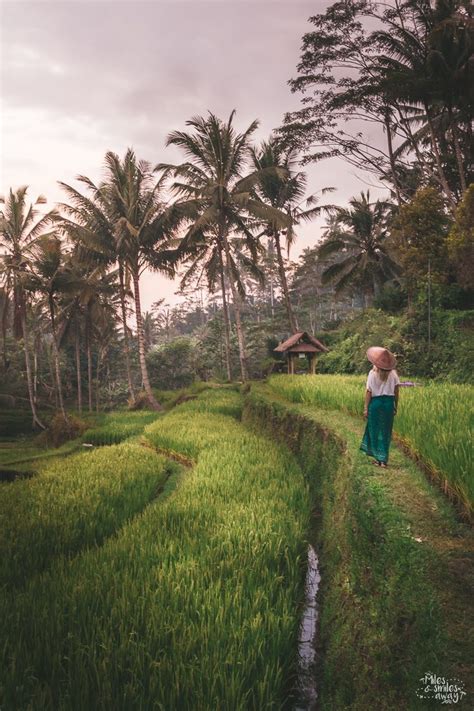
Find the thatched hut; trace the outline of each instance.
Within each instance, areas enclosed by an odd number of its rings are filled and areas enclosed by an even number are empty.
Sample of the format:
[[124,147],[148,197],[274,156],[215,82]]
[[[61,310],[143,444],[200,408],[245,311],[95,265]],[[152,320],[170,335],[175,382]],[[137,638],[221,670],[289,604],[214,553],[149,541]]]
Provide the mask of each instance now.
[[317,353],[324,352],[328,352],[329,349],[325,346],[317,339],[312,336],[305,331],[301,331],[295,333],[289,338],[277,346],[273,351],[287,354],[288,366],[288,374],[294,374],[295,370],[295,358],[299,358],[301,354],[305,354],[308,361],[308,372],[312,374],[316,373],[316,359]]

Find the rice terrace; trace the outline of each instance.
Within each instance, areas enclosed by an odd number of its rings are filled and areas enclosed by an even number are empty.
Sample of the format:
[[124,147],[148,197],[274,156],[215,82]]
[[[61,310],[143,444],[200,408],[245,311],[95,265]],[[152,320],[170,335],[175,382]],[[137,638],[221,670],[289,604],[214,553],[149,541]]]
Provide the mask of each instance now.
[[415,711],[474,708],[474,477],[472,457],[474,330],[474,176],[472,155],[474,22],[471,5],[463,0],[338,1],[320,0],[104,2],[5,0],[2,4],[2,177],[0,211],[0,711]]

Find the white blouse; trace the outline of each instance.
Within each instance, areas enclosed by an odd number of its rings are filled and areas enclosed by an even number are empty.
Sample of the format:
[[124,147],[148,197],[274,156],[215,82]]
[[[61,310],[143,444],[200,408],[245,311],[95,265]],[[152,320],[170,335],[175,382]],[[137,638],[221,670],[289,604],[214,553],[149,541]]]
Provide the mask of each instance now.
[[395,387],[400,384],[399,376],[395,370],[391,370],[385,382],[379,378],[374,368],[368,374],[366,389],[370,391],[373,397],[377,397],[383,395],[394,396],[395,392]]

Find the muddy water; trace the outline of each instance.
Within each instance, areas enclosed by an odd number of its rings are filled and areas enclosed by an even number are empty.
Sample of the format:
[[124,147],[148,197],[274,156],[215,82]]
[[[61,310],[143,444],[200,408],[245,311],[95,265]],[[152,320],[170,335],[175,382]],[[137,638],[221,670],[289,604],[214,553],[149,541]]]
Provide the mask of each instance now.
[[315,677],[315,670],[316,656],[315,647],[318,613],[316,598],[320,582],[320,575],[317,555],[313,545],[308,545],[307,572],[305,586],[305,598],[298,645],[298,700],[294,707],[294,711],[315,711],[317,702],[317,689]]

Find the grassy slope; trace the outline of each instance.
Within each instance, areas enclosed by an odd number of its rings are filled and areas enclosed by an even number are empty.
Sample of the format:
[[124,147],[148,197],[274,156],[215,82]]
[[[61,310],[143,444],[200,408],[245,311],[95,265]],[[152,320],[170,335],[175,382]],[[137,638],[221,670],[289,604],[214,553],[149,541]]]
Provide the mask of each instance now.
[[426,702],[418,700],[415,693],[419,678],[428,671],[464,681],[469,694],[459,708],[468,708],[472,699],[473,657],[474,644],[472,622],[474,612],[472,599],[474,542],[471,528],[457,522],[451,506],[438,491],[434,490],[413,462],[395,448],[391,468],[386,471],[373,467],[358,449],[363,426],[360,421],[344,413],[288,402],[266,386],[256,386],[248,397],[245,417],[250,422],[287,441],[297,455],[321,504],[320,540],[323,574],[321,636],[324,658],[321,680],[321,708],[328,711],[377,709],[382,710],[427,708]]
[[0,698],[3,709],[33,708],[66,711],[98,708],[113,711],[140,709],[207,711],[214,709],[241,711],[280,708],[293,662],[298,622],[298,606],[304,574],[305,535],[309,513],[308,488],[293,456],[284,448],[272,446],[267,439],[250,432],[229,415],[241,412],[238,393],[214,393],[182,406],[147,428],[145,437],[153,443],[195,458],[197,462],[171,494],[152,503],[144,512],[98,549],[87,551],[68,562],[61,560],[19,593],[0,600],[0,616],[9,622],[0,629],[0,662],[4,672]]

